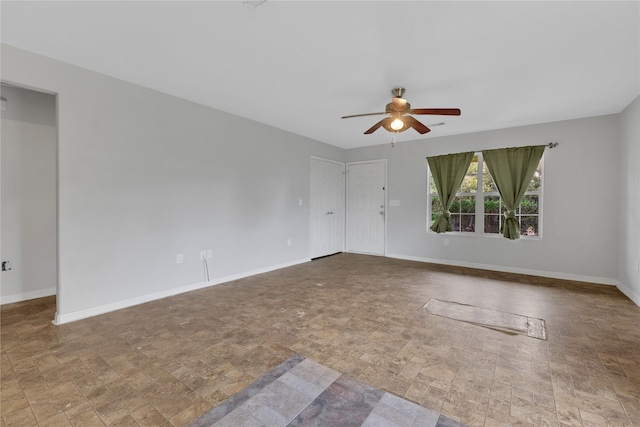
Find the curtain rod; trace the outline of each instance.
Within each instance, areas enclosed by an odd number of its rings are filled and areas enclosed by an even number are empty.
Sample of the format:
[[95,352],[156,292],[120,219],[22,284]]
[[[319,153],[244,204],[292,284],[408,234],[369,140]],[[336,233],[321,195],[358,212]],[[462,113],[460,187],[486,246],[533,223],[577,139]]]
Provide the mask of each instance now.
[[[559,144],[558,142],[550,142],[546,144],[544,144],[544,146],[550,148],[548,149],[552,149],[560,145]],[[485,150],[475,150],[474,153],[479,153],[477,152],[483,153],[481,152]],[[438,155],[437,156],[429,156],[425,157],[428,159],[430,157],[438,157]],[[461,154],[459,153],[451,153],[454,154]],[[518,148],[516,147],[511,147],[514,148]],[[445,156],[443,155],[439,155],[440,156]]]

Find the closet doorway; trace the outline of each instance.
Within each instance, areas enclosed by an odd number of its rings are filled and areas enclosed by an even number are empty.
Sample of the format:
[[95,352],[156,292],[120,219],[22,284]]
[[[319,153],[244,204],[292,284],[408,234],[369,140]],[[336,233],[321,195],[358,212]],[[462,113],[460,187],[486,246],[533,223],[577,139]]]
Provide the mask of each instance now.
[[0,256],[3,264],[1,294],[2,305],[57,294],[58,247],[57,226],[57,129],[56,96],[8,84],[3,82],[0,91],[2,99],[0,147],[0,219]]

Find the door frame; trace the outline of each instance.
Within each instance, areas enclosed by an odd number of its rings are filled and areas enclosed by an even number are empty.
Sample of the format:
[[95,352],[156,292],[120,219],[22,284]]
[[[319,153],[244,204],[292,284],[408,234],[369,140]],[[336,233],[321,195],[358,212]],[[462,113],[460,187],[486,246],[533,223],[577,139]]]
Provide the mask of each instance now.
[[343,187],[342,199],[344,212],[342,226],[342,240],[341,251],[346,252],[346,220],[347,216],[346,201],[346,195],[347,183],[346,179],[347,163],[334,160],[312,155],[310,155],[309,162],[309,204],[308,202],[309,208],[309,246],[308,250],[311,257],[311,217],[312,213],[311,208],[311,163],[313,160],[324,161],[338,165],[342,167],[343,175],[343,179],[342,183]]
[[388,159],[383,158],[381,159],[376,159],[359,161],[347,162],[345,170],[346,179],[345,180],[345,236],[344,243],[346,252],[351,252],[349,248],[348,241],[349,208],[348,204],[349,196],[349,166],[352,165],[376,163],[380,163],[384,165],[384,186],[383,190],[384,200],[384,221],[383,225],[384,229],[384,237],[383,254],[367,254],[374,256],[386,256],[387,252],[387,213],[388,175]]

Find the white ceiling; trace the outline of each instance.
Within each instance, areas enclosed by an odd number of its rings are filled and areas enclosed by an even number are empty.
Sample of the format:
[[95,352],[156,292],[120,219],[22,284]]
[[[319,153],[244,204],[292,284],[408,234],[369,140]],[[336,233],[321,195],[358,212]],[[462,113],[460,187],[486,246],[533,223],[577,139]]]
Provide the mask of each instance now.
[[[461,117],[418,116],[426,125],[445,121],[425,137],[440,136],[620,112],[640,93],[640,1],[575,2],[337,1],[269,1],[256,8],[237,1],[114,2],[21,2],[1,1],[1,42],[193,101],[344,148],[388,143],[392,136],[382,128],[371,135],[362,134],[383,116],[341,119],[343,115],[383,111],[394,86],[405,86],[405,98],[416,108],[461,108]],[[425,138],[411,129],[395,136],[400,141]]]

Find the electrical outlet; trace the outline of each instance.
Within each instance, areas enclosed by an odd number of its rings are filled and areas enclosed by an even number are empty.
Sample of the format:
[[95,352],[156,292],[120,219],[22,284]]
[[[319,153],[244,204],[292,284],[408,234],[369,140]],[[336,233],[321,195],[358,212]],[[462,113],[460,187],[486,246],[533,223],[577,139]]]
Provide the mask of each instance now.
[[448,246],[450,242],[448,238],[444,238],[443,240],[443,244],[446,246]]
[[206,257],[206,252],[207,251],[203,250],[201,251],[200,252],[200,260],[204,260]]
[[176,254],[176,263],[178,264],[182,264],[184,260],[184,258],[183,254]]
[[292,242],[292,241],[289,237],[287,240],[287,246],[291,246]]
[[212,250],[207,250],[206,253],[206,257],[207,259],[211,259],[212,257]]

